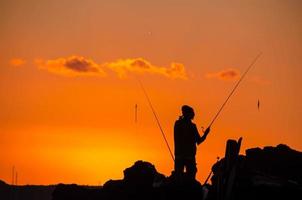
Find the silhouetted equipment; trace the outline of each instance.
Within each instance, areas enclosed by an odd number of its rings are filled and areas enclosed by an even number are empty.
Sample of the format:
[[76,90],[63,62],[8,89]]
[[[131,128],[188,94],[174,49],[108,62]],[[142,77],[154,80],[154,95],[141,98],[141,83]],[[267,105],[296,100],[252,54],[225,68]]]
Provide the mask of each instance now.
[[11,185],[17,185],[18,178],[18,174],[14,165],[12,168],[12,181]]
[[14,179],[15,175],[15,166],[13,166],[12,169],[12,185],[14,185],[15,177]]
[[135,123],[137,123],[137,114],[138,106],[139,105],[135,104]]
[[170,154],[173,161],[174,163],[175,159],[172,152],[168,142],[167,140],[164,132],[161,125],[156,113],[153,107],[150,99],[142,83],[138,77],[136,77],[138,82],[139,82],[140,85],[147,100],[149,105],[156,120],[158,126],[160,130],[166,144]]
[[15,185],[17,185],[18,181],[18,173],[16,171],[15,176]]
[[217,200],[230,200],[232,196],[233,187],[235,182],[236,174],[237,172],[239,155],[241,144],[242,138],[239,138],[238,142],[234,140],[228,140],[227,142],[224,161],[224,165],[220,166],[220,170],[217,174],[217,183],[214,183],[216,188],[215,187],[216,190]]
[[232,91],[231,92],[228,96],[227,98],[218,111],[217,114],[216,114],[208,127],[211,127],[223,109],[226,104],[237,88],[246,75],[249,71],[254,65],[258,59],[262,54],[262,52],[258,54],[246,70],[242,76],[236,84]]
[[[213,172],[212,168],[210,172],[210,173],[205,181],[203,185],[206,185]],[[217,157],[217,163],[219,161],[219,157]]]

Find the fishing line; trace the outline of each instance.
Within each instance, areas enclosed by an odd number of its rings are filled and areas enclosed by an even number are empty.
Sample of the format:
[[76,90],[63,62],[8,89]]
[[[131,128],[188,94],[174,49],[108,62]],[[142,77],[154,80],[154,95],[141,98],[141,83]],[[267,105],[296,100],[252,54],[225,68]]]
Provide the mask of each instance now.
[[172,152],[168,142],[167,140],[164,132],[161,125],[154,108],[153,107],[153,106],[149,97],[141,81],[137,76],[136,78],[139,83],[139,85],[140,85],[147,100],[149,105],[156,120],[158,126],[160,130],[165,142],[170,154],[173,161],[174,163],[175,159]]
[[228,96],[224,103],[222,105],[217,113],[214,117],[209,126],[207,127],[211,127],[223,109],[226,104],[237,88],[246,75],[254,65],[258,59],[262,54],[262,52],[260,52],[255,58],[246,70],[235,86],[231,92]]

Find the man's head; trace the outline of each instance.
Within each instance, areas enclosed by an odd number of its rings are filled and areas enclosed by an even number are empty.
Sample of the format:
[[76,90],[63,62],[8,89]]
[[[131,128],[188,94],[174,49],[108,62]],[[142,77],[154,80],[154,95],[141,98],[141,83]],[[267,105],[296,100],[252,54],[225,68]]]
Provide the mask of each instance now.
[[194,118],[195,114],[193,108],[187,105],[183,105],[182,108],[181,107],[183,117],[191,120]]

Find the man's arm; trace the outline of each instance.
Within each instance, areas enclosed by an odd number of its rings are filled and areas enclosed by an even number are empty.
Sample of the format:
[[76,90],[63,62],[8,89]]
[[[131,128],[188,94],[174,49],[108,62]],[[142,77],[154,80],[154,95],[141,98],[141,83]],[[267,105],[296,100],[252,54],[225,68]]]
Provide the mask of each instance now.
[[197,142],[198,145],[203,142],[206,138],[210,131],[210,127],[208,127],[204,132],[203,136],[199,137],[198,141]]

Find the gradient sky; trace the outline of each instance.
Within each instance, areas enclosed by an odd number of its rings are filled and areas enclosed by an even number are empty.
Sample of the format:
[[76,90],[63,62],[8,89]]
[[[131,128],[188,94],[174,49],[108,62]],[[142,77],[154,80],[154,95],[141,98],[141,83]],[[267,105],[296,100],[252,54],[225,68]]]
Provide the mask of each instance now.
[[[197,155],[199,180],[204,180],[217,156],[224,156],[226,139],[243,137],[242,154],[246,148],[284,143],[297,150],[302,150],[301,120],[302,110],[301,78],[302,70],[302,2],[298,0],[199,1],[187,0],[144,1],[138,0],[82,0],[0,0],[0,6],[0,128],[0,179],[11,183],[12,165],[18,170],[19,184],[54,184],[60,182],[97,185],[109,179],[122,178],[124,169],[138,160],[151,161],[162,174],[170,175],[173,164],[145,97],[135,78],[141,79],[157,112],[169,143],[173,149],[173,124],[180,114],[181,105],[188,104],[195,108],[196,116],[194,121],[199,127],[208,125],[240,76],[258,53],[263,52],[262,56],[243,82],[212,128],[212,132],[204,143],[199,146]],[[138,103],[138,123],[134,121],[134,105]],[[257,104],[258,98],[261,104],[258,111]]]

